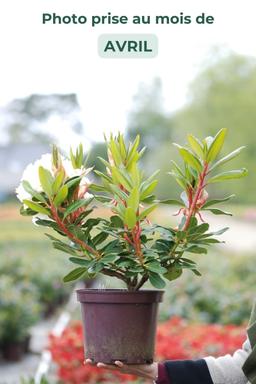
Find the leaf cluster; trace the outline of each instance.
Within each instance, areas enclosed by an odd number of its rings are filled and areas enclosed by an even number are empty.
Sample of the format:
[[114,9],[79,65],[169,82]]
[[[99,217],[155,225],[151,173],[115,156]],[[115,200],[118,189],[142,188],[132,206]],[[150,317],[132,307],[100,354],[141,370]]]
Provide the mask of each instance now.
[[[23,181],[23,187],[31,195],[31,199],[24,200],[24,206],[20,212],[25,215],[46,214],[46,219],[37,217],[36,224],[50,228],[58,233],[58,237],[47,234],[52,242],[53,247],[70,255],[70,261],[76,266],[64,279],[65,283],[82,277],[93,278],[99,273],[118,278],[124,282],[129,290],[139,290],[147,280],[155,287],[160,289],[165,286],[165,280],[174,280],[182,275],[183,269],[189,269],[196,275],[200,275],[194,260],[185,256],[187,254],[206,254],[209,246],[221,242],[215,237],[225,232],[227,228],[217,232],[209,232],[209,223],[199,223],[202,211],[209,211],[216,215],[229,213],[214,206],[227,201],[234,195],[221,199],[209,200],[206,188],[209,184],[244,177],[248,172],[244,169],[215,173],[217,168],[237,157],[244,147],[239,148],[231,153],[219,159],[226,135],[226,129],[222,129],[213,137],[208,137],[201,141],[192,135],[188,135],[188,146],[181,146],[176,144],[184,164],[183,169],[174,162],[171,174],[182,188],[181,200],[170,199],[160,202],[154,193],[158,183],[157,176],[158,171],[147,178],[140,168],[139,162],[145,150],[139,149],[140,139],[138,135],[133,142],[126,144],[123,135],[111,136],[106,142],[108,159],[99,158],[105,168],[104,172],[94,171],[102,182],[90,184],[89,189],[93,196],[87,197],[79,196],[84,187],[83,178],[91,169],[85,171],[83,149],[81,144],[76,152],[70,151],[70,158],[74,169],[81,169],[81,175],[69,178],[67,176],[57,149],[53,148],[53,172],[40,166],[38,170],[42,191],[35,191],[28,181]],[[179,204],[182,216],[179,226],[175,229],[151,224],[148,216],[161,204]],[[108,219],[91,217],[94,207],[89,205],[94,199],[107,207],[111,214]]]

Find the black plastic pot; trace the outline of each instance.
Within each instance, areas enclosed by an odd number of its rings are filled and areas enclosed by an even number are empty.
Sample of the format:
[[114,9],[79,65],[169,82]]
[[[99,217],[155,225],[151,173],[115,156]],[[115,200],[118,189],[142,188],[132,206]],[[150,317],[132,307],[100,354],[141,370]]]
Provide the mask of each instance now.
[[24,342],[7,342],[9,343],[4,343],[2,347],[2,354],[3,358],[7,361],[11,361],[13,362],[21,360],[25,353],[24,346]]
[[134,292],[130,292],[125,290],[111,289],[104,290],[98,289],[81,289],[77,291],[77,297],[81,304],[84,331],[85,357],[89,358],[95,362],[102,362],[111,365],[114,361],[119,360],[127,364],[149,364],[153,362],[154,356],[155,338],[157,321],[158,303],[162,301],[164,291],[148,290],[142,290]]

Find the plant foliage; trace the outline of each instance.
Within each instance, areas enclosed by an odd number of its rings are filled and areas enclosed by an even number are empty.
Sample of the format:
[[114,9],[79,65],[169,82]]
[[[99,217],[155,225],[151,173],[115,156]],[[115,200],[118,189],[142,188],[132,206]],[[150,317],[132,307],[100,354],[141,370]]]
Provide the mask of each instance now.
[[[182,188],[181,199],[160,201],[155,195],[155,189],[158,183],[157,172],[147,177],[140,168],[139,162],[146,148],[139,149],[140,139],[138,135],[133,142],[126,144],[123,135],[111,136],[106,142],[108,159],[99,158],[106,171],[95,171],[96,175],[101,179],[101,183],[88,184],[84,178],[90,170],[85,170],[83,149],[81,144],[75,153],[70,151],[71,162],[77,176],[68,177],[61,156],[56,148],[53,149],[51,170],[39,165],[39,178],[42,190],[35,192],[28,180],[23,181],[23,188],[31,195],[31,199],[24,199],[21,213],[27,215],[35,215],[37,224],[51,228],[58,233],[57,237],[48,235],[54,247],[71,255],[70,260],[76,266],[64,279],[65,283],[83,277],[94,277],[100,273],[120,279],[124,282],[129,290],[139,290],[147,280],[156,288],[165,288],[165,279],[173,280],[179,277],[184,269],[190,269],[195,275],[200,275],[194,260],[185,254],[205,254],[210,245],[221,242],[215,237],[225,232],[227,228],[217,232],[209,232],[209,224],[203,221],[202,214],[205,210],[217,215],[231,215],[216,207],[217,204],[229,200],[232,196],[217,200],[209,200],[206,188],[210,184],[243,177],[247,174],[246,168],[218,173],[218,167],[230,161],[241,153],[242,147],[223,157],[219,157],[228,130],[222,129],[213,137],[208,137],[201,141],[192,135],[188,135],[188,147],[175,144],[184,163],[182,167],[173,162],[173,168],[170,173]],[[149,222],[149,215],[161,204],[176,204],[180,206],[181,219],[177,228],[165,227]],[[93,199],[103,204],[111,213],[109,218],[90,216],[94,208],[91,204]],[[37,215],[42,213],[46,218]]]

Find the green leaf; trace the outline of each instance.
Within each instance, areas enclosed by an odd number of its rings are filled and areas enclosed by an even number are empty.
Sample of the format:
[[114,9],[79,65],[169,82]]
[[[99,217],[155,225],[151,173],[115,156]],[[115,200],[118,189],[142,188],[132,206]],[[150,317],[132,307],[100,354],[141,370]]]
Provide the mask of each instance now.
[[140,160],[144,154],[145,150],[146,152],[146,147],[143,147],[138,153],[138,160]]
[[124,141],[123,135],[119,133],[118,138],[119,145],[120,151],[122,158],[123,162],[126,158],[126,147]]
[[40,166],[38,170],[40,183],[45,193],[50,197],[52,196],[53,192],[52,186],[53,186],[54,181],[53,177],[49,171],[41,166]]
[[101,192],[105,192],[109,190],[109,188],[108,190],[105,186],[99,185],[92,183],[91,185],[90,183],[89,189],[94,191]]
[[180,200],[174,199],[166,199],[164,200],[157,200],[156,199],[157,203],[164,204],[172,205],[176,205],[184,207],[183,201],[182,203]]
[[84,211],[79,215],[75,221],[75,223],[73,224],[78,225],[82,223],[82,222],[85,218],[86,217],[91,213],[93,212],[93,208],[89,209],[85,211]]
[[74,188],[79,185],[80,182],[82,178],[82,176],[76,176],[69,179],[69,180],[65,182],[65,186],[66,184],[69,189],[72,187],[74,187]]
[[21,206],[20,209],[20,214],[23,216],[34,216],[36,213],[37,212],[29,208],[24,208],[24,206]]
[[63,243],[64,245],[67,243],[64,243],[61,241],[62,240],[48,233],[45,233],[45,234],[50,240]]
[[215,168],[224,164],[237,157],[242,151],[245,147],[246,146],[243,146],[238,148],[226,156],[222,158],[214,164],[213,165],[210,169],[210,171],[214,170]]
[[93,274],[98,273],[104,268],[104,264],[100,262],[95,260],[90,266],[88,269],[88,273]]
[[108,255],[104,255],[101,259],[101,262],[104,263],[113,263],[116,259],[119,256],[116,254],[106,254]]
[[195,227],[190,228],[189,231],[189,232],[192,236],[202,234],[206,232],[209,228],[209,224],[208,223],[205,223],[201,224]]
[[54,242],[52,244],[54,248],[66,253],[70,254],[74,256],[77,256],[77,253],[75,249],[68,245],[63,243],[63,242],[52,241]]
[[192,269],[192,271],[195,275],[200,276],[202,276],[202,274],[196,269]]
[[130,169],[129,173],[132,180],[134,186],[139,187],[141,180],[141,173],[137,165],[137,163],[133,163]]
[[209,148],[206,159],[207,163],[209,163],[216,159],[216,158],[220,152],[223,146],[227,132],[227,130],[228,129],[224,128],[217,133],[212,142]]
[[134,187],[131,192],[127,200],[127,206],[130,207],[136,212],[139,206],[139,204],[140,196],[139,191],[137,187]]
[[181,230],[180,230],[176,232],[176,236],[177,240],[181,241],[179,240],[184,240],[186,237],[186,232]]
[[76,280],[86,273],[87,271],[87,269],[83,267],[79,267],[73,270],[64,277],[63,280],[64,282],[68,282]]
[[205,155],[204,150],[204,148],[201,142],[195,137],[191,134],[190,133],[187,137],[190,145],[192,149],[195,153],[195,154],[203,159],[204,159]]
[[232,216],[232,213],[224,211],[220,209],[214,208],[210,208],[208,209],[204,209],[204,211],[210,211],[212,213],[216,215],[223,215]]
[[155,189],[158,183],[158,180],[154,180],[150,183],[146,183],[142,189],[141,190],[141,201],[142,201],[150,195],[152,194],[152,193]]
[[111,164],[108,162],[103,158],[99,156],[97,158],[104,164],[106,168],[110,170],[111,168]]
[[[112,181],[111,177],[108,177],[110,176],[104,174],[104,173],[97,170],[95,170],[94,173],[98,176],[107,181],[107,183],[112,183]],[[92,188],[92,185],[91,186],[90,184],[90,188]],[[94,187],[96,185],[94,184],[93,184]]]
[[206,238],[200,239],[199,237],[198,241],[195,241],[195,243],[204,244],[212,244],[223,243],[223,241],[220,241],[216,239],[212,238]]
[[168,272],[163,275],[165,279],[170,280],[168,281],[172,281],[180,277],[182,273],[183,272],[181,267],[179,266],[174,266],[176,265],[172,266],[168,269]]
[[122,172],[115,167],[112,167],[111,174],[112,172],[112,177],[115,184],[119,185],[120,183],[124,188],[129,191],[131,190],[131,185],[128,179],[123,174]]
[[26,199],[22,201],[24,202],[23,203],[31,209],[36,212],[47,215],[47,216],[50,215],[50,211],[39,204]]
[[215,236],[221,235],[226,232],[229,228],[230,227],[225,227],[220,230],[213,232],[212,232],[207,235],[211,236],[213,236],[217,235]]
[[126,225],[127,224],[129,229],[135,228],[133,227],[135,226],[137,219],[136,214],[132,208],[131,207],[127,207],[125,210],[125,215],[124,220]]
[[186,222],[186,217],[187,216],[183,215],[178,227],[178,228],[180,232],[183,228]]
[[221,199],[216,199],[207,201],[203,206],[202,209],[204,209],[216,204],[217,204],[228,201],[229,200],[234,198],[236,196],[233,194],[231,195]]
[[198,254],[207,254],[207,249],[205,249],[205,248],[194,245],[191,246],[185,249],[186,252]]
[[190,259],[182,257],[181,261],[185,261],[186,263],[193,264],[194,264],[195,266],[196,262]]
[[186,163],[196,170],[196,171],[200,173],[202,170],[202,165],[201,163],[191,151],[179,145],[174,143],[175,146],[178,147],[180,154],[185,162]]
[[22,183],[23,187],[25,190],[27,192],[32,196],[36,198],[38,200],[44,203],[46,203],[46,199],[44,198],[42,194],[34,190],[28,181],[23,180]]
[[86,258],[70,257],[69,259],[72,263],[80,265],[85,267],[88,268],[92,261],[90,260],[84,259]]
[[139,144],[140,140],[140,136],[138,135],[137,135],[133,143],[131,144],[130,145],[128,152],[127,162],[126,167],[129,168],[134,160],[138,160],[139,156],[137,152],[137,151]]
[[93,198],[87,198],[89,199],[84,199],[78,200],[71,204],[65,211],[63,218],[64,219],[69,215],[80,208],[84,206],[85,206],[89,205]]
[[95,247],[96,246],[100,244],[106,240],[108,236],[108,233],[104,232],[101,232],[97,234],[92,240],[92,241]]
[[128,195],[117,186],[112,184],[110,184],[110,187],[111,189],[114,193],[115,194],[122,200],[124,200],[125,200],[125,202],[128,197]]
[[121,219],[124,220],[125,216],[125,207],[121,204],[116,205],[118,206],[113,206],[112,209],[113,212],[118,214]]
[[83,146],[82,143],[80,143],[78,148],[77,149],[77,168],[81,168],[83,164],[84,158],[83,150]]
[[61,235],[63,236],[67,236],[62,232],[61,231],[58,226],[54,221],[50,220],[37,219],[36,221],[36,225],[37,224],[41,226],[48,227],[53,229]]
[[177,164],[175,161],[171,160],[171,162],[174,167],[175,173],[176,173],[180,176],[184,178],[185,176],[182,170]]
[[111,138],[109,142],[109,147],[114,161],[117,166],[119,166],[122,162],[122,157],[117,145],[116,141],[112,138]]
[[149,207],[143,210],[144,211],[140,214],[139,219],[141,220],[147,217],[151,212],[157,208],[158,204],[154,204]]
[[63,183],[65,175],[65,173],[63,169],[61,169],[57,175],[53,183],[52,188],[53,193],[56,194],[59,190]]
[[129,267],[131,264],[131,260],[127,259],[125,259],[121,258],[117,260],[115,264],[119,267]]
[[156,272],[158,274],[163,274],[167,272],[167,269],[163,267],[157,262],[153,262],[145,264],[145,267],[149,270],[153,272]]
[[63,185],[59,191],[58,192],[56,196],[53,201],[54,204],[57,208],[67,197],[68,193],[68,189],[67,185]]
[[223,181],[228,180],[239,179],[243,177],[247,176],[248,172],[247,169],[243,168],[242,169],[223,172],[217,175],[212,177],[213,178],[208,179],[207,183],[214,183]]
[[163,289],[166,285],[165,281],[156,273],[152,272],[150,272],[149,276],[149,280],[152,285],[156,288],[161,289]]
[[77,166],[76,162],[76,159],[74,154],[72,148],[70,148],[70,158],[73,168],[76,169],[76,164]]
[[153,181],[158,174],[159,174],[160,170],[155,170],[157,171],[153,172],[154,173],[150,175],[152,176],[147,177],[147,182],[149,182]]
[[188,181],[184,176],[180,176],[180,175],[173,171],[167,173],[172,176],[181,187],[182,188],[186,190],[187,189],[187,185]]
[[94,198],[98,201],[102,203],[110,203],[112,200],[112,198],[107,196],[98,195],[94,195]]
[[116,216],[112,216],[110,217],[111,225],[116,228],[123,228],[123,222],[120,217],[115,215]]
[[143,203],[147,204],[151,204],[155,202],[157,202],[155,196],[153,195],[149,195],[149,196],[143,199]]

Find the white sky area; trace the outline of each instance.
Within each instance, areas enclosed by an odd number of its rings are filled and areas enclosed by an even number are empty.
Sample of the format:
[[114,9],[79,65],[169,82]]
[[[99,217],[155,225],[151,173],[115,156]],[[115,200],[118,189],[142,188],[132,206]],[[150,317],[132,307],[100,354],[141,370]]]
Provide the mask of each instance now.
[[[137,91],[139,83],[150,83],[154,77],[162,78],[166,112],[170,112],[182,106],[186,101],[188,86],[202,66],[213,46],[221,45],[239,53],[252,55],[256,54],[255,38],[256,34],[256,0],[235,1],[203,0],[161,0],[157,1],[141,0],[107,0],[5,0],[0,3],[0,107],[14,98],[23,97],[33,93],[77,93],[87,138],[94,141],[102,140],[102,132],[124,130],[127,124],[127,115],[132,106],[132,98]],[[193,17],[203,12],[215,17],[214,25],[154,25],[156,24],[138,26],[131,23],[124,25],[103,25],[92,28],[89,22],[84,25],[43,25],[41,21],[43,12],[63,15],[85,15],[90,19],[91,15],[106,15],[108,11],[115,15],[127,15],[130,19],[134,15],[150,15],[153,20],[156,15],[177,15],[182,12]],[[98,36],[105,33],[152,33],[158,35],[159,45],[159,56],[153,59],[103,59],[98,56],[97,45]],[[69,134],[69,128],[54,122],[50,128],[59,139],[62,146],[73,144],[79,139]]]

